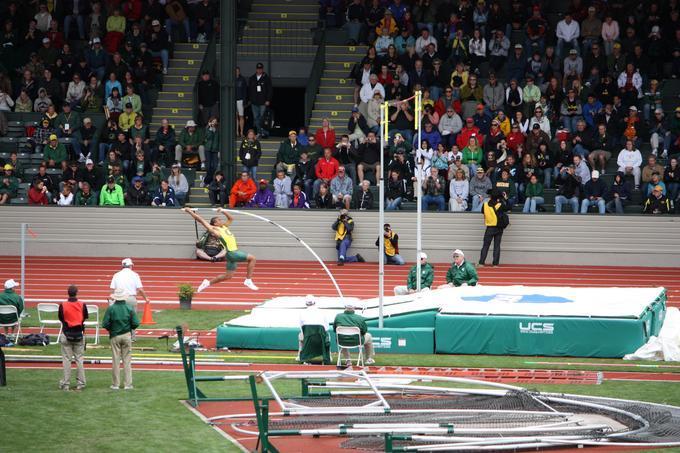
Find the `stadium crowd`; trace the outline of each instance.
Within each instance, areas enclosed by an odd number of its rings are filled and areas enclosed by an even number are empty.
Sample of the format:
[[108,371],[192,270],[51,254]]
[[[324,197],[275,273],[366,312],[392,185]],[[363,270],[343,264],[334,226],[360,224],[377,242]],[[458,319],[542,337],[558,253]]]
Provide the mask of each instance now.
[[[462,0],[458,2],[353,0],[345,8],[342,1],[321,1],[321,17],[331,26],[342,26],[347,31],[348,45],[368,44],[366,56],[354,67],[350,76],[355,81],[354,105],[345,126],[333,128],[327,117],[316,132],[292,131],[278,150],[276,171],[284,170],[284,195],[290,197],[290,184],[299,186],[316,207],[372,208],[374,202],[356,194],[368,183],[363,174],[386,171],[387,209],[395,209],[414,197],[414,177],[420,171],[423,177],[423,208],[434,206],[440,211],[480,211],[491,187],[505,192],[509,205],[521,204],[525,213],[543,210],[545,189],[556,188],[555,212],[570,204],[573,212],[587,213],[592,206],[600,213],[622,213],[636,191],[641,191],[644,213],[666,213],[672,211],[680,189],[676,158],[680,150],[680,106],[667,116],[662,103],[664,78],[677,78],[680,73],[680,28],[678,4],[570,1],[569,8],[551,27],[547,3],[513,1],[508,12],[497,2]],[[389,101],[390,134],[386,152],[387,169],[379,168],[381,150],[375,135],[379,130],[380,104]],[[413,96],[417,90],[423,93],[423,113],[416,119]],[[652,154],[645,160],[640,149],[650,144]],[[422,127],[422,141],[418,142],[415,121]],[[602,177],[609,171],[616,174],[611,183]],[[616,163],[613,171],[606,165],[612,158]],[[244,161],[244,171],[254,166]],[[331,204],[324,201],[329,190]]]
[[[17,196],[18,183],[31,183],[28,193],[28,204],[57,204],[61,206],[126,205],[177,206],[188,194],[188,183],[181,170],[173,168],[168,176],[161,170],[187,158],[202,168],[216,166],[218,146],[215,124],[202,117],[204,129],[191,120],[178,132],[164,119],[154,135],[145,115],[149,113],[149,92],[161,89],[175,42],[206,42],[214,32],[217,2],[213,0],[184,1],[174,0],[67,0],[65,1],[0,1],[0,19],[3,29],[0,38],[0,137],[7,133],[7,119],[3,112],[39,113],[38,125],[26,127],[27,142],[21,152],[44,156],[38,174],[28,180],[15,152],[1,162],[3,174],[0,186],[0,205]],[[206,103],[206,112],[214,113],[214,104],[207,103],[217,91],[209,76],[203,76],[201,97]],[[94,120],[103,116],[104,122]]]

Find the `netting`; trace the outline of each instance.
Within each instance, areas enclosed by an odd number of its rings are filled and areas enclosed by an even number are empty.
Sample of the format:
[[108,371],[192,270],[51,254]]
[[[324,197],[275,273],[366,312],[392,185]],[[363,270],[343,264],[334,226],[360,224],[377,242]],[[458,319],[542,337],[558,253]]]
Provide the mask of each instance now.
[[[267,424],[270,435],[337,436],[340,448],[372,451],[386,451],[385,434],[396,435],[390,446],[405,451],[476,451],[482,449],[528,450],[598,445],[619,446],[680,446],[680,408],[649,403],[602,398],[542,393],[519,388],[497,389],[503,385],[478,382],[470,388],[433,387],[399,383],[363,374],[358,381],[326,382],[326,393],[319,395],[318,390],[324,386],[322,381],[313,385],[309,396],[286,399],[276,395],[283,412],[272,411]],[[227,422],[236,429],[250,434],[258,429],[253,419],[241,418]],[[471,380],[450,380],[457,383]],[[376,402],[376,395],[385,399]],[[496,388],[484,389],[485,384]],[[370,386],[375,392],[365,391]],[[430,376],[434,380],[446,380]]]

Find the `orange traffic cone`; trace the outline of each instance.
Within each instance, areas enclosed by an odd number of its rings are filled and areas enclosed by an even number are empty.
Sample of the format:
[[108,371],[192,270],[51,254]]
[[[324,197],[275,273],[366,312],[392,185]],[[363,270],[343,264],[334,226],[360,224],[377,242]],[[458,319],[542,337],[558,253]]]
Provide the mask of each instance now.
[[144,308],[143,314],[141,322],[141,325],[152,325],[157,324],[153,321],[152,314],[150,304],[149,302],[146,302]]

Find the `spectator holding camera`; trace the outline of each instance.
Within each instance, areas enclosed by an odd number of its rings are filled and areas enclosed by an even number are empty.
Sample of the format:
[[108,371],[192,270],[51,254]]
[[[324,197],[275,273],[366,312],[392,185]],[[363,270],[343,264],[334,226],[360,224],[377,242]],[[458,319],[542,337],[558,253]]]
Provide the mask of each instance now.
[[399,253],[399,245],[398,243],[399,237],[397,233],[393,231],[390,224],[386,223],[385,222],[384,227],[383,237],[377,239],[375,243],[376,247],[379,247],[379,241],[382,239],[384,243],[384,259],[385,264],[399,265],[403,265],[406,263]]

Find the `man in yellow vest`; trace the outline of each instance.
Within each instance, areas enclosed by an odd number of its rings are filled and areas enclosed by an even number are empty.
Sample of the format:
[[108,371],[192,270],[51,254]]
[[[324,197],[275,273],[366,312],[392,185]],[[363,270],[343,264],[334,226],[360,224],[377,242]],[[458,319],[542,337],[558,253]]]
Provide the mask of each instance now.
[[399,237],[397,233],[391,229],[391,225],[385,222],[383,237],[377,239],[375,243],[376,247],[379,247],[379,241],[382,239],[384,243],[385,264],[404,265],[405,263],[404,259],[400,256],[398,243]]
[[508,208],[506,203],[507,193],[495,189],[490,190],[490,199],[483,204],[482,210],[486,229],[484,234],[483,245],[482,249],[480,253],[479,266],[483,268],[492,240],[494,244],[493,259],[493,266],[499,266],[501,250],[501,243],[504,230],[509,224],[508,216],[505,212]]
[[258,287],[253,283],[252,278],[256,262],[256,256],[248,254],[238,249],[235,237],[231,232],[229,228],[234,219],[226,210],[218,207],[217,212],[225,215],[226,221],[218,217],[214,217],[208,222],[190,208],[181,209],[190,215],[205,228],[208,232],[219,240],[227,251],[225,259],[226,263],[226,272],[210,280],[204,279],[200,286],[198,287],[197,292],[201,292],[210,286],[215,284],[232,278],[238,262],[247,262],[247,274],[243,284],[251,290],[257,291]]

